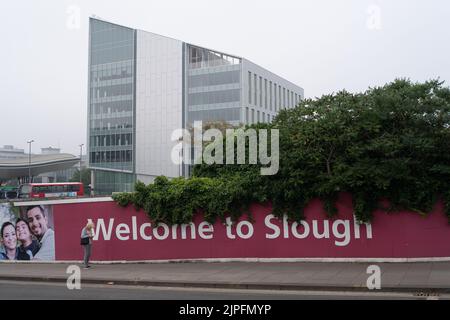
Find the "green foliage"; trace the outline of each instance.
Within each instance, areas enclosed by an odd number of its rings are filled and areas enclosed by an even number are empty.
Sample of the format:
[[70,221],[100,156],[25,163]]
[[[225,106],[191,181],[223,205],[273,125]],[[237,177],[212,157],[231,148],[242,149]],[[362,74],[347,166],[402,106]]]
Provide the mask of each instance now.
[[194,167],[193,177],[189,179],[176,179],[169,181],[165,178],[158,178],[156,182],[148,186],[136,184],[136,192],[119,200],[123,203],[134,203],[138,208],[142,208],[155,220],[177,223],[189,221],[197,209],[203,209],[206,218],[211,221],[229,212],[236,216],[243,213],[250,203],[272,201],[274,214],[278,216],[286,214],[293,220],[303,219],[303,209],[310,200],[317,198],[323,199],[325,211],[331,216],[336,214],[335,202],[339,193],[348,192],[352,194],[355,213],[360,221],[370,221],[374,210],[381,207],[380,200],[389,200],[388,211],[410,210],[423,214],[431,211],[438,198],[443,198],[446,215],[450,218],[450,90],[437,80],[414,84],[408,80],[397,80],[382,87],[370,89],[364,93],[352,94],[344,91],[314,99],[306,99],[294,109],[282,110],[272,124],[262,124],[250,126],[258,130],[263,128],[280,130],[280,168],[278,174],[271,176],[260,176],[259,165],[198,165]]
[[133,193],[121,193],[113,195],[113,199],[121,206],[126,206],[133,203],[136,209],[143,209],[151,220],[155,222],[164,222],[170,224],[179,224],[191,222],[195,213],[200,209],[202,210],[205,220],[212,223],[218,218],[225,222],[225,214],[230,213],[233,219],[237,218],[243,213],[248,212],[248,205],[255,201],[262,201],[263,199],[256,197],[251,193],[242,192],[243,189],[250,189],[252,186],[249,182],[236,177],[232,180],[219,179],[203,177],[194,177],[190,179],[178,178],[169,181],[166,177],[162,176],[156,178],[153,184],[145,185],[141,182],[136,182],[136,191]]
[[[87,169],[88,168],[83,168],[81,171],[81,180],[85,188],[85,190],[88,190],[88,188],[91,183],[91,170]],[[80,171],[81,170],[77,169],[70,180],[70,182],[79,182],[80,180]]]

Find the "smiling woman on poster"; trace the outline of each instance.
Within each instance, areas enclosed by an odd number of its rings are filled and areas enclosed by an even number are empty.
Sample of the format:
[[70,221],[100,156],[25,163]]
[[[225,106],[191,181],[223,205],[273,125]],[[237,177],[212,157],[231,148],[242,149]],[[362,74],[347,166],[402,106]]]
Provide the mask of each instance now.
[[22,253],[17,246],[17,241],[16,230],[14,224],[10,222],[4,222],[1,228],[0,235],[1,242],[5,250],[0,252],[0,260],[29,260],[29,256],[25,253]]
[[20,257],[26,257],[22,260],[31,260],[36,254],[40,248],[39,242],[34,238],[32,234],[29,226],[25,220],[19,218],[16,222],[16,232],[17,238],[21,244],[19,247]]
[[0,234],[1,238],[1,242],[4,248],[4,252],[0,252],[0,260],[16,260],[18,255],[17,240],[15,229],[14,225],[10,222],[4,222],[1,228]]

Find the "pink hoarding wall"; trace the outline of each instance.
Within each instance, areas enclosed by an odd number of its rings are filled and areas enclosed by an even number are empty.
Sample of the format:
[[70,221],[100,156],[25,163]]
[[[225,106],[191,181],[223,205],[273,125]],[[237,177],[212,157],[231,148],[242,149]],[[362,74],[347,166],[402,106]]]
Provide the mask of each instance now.
[[354,222],[350,196],[343,194],[337,204],[339,212],[338,216],[331,219],[327,217],[319,200],[312,201],[305,210],[306,220],[300,224],[279,220],[272,216],[270,205],[255,204],[250,208],[254,219],[252,224],[244,219],[228,227],[218,220],[213,226],[203,221],[201,215],[197,215],[190,226],[170,226],[163,224],[155,227],[142,210],[138,212],[132,206],[125,208],[120,207],[113,202],[102,202],[67,204],[58,204],[53,207],[55,230],[56,260],[82,260],[82,250],[80,243],[81,230],[90,218],[96,224],[96,235],[94,240],[92,260],[103,261],[128,260],[205,259],[232,258],[407,258],[450,257],[450,226],[444,213],[442,204],[438,203],[432,213],[424,217],[412,212],[387,213],[380,211],[375,212],[371,225],[359,225]]

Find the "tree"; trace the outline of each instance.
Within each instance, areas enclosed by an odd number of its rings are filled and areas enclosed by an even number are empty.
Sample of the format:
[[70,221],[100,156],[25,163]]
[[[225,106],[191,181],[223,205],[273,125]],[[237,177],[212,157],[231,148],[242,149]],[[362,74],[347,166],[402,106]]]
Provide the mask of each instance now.
[[[85,190],[89,190],[89,187],[91,183],[91,170],[87,168],[83,168],[81,171],[81,179],[84,186]],[[79,169],[77,169],[70,180],[70,182],[80,182],[80,173]]]
[[335,202],[340,192],[347,192],[352,195],[355,214],[360,221],[369,221],[375,208],[381,208],[388,211],[409,210],[424,214],[431,211],[438,198],[443,199],[446,213],[450,220],[450,89],[437,80],[415,83],[405,79],[400,79],[381,87],[369,88],[366,92],[353,94],[346,91],[305,100],[295,108],[281,111],[273,123],[249,126],[255,129],[278,129],[280,133],[280,167],[278,173],[272,176],[260,176],[259,165],[195,165],[191,179],[161,180],[147,187],[140,185],[135,194],[117,198],[125,205],[131,202],[138,206],[160,212],[157,219],[180,223],[189,220],[196,209],[206,209],[209,219],[222,216],[227,212],[245,214],[245,208],[253,202],[272,201],[274,214],[280,217],[286,213],[291,220],[302,220],[304,207],[315,197],[323,200],[325,210],[330,215],[336,214]]
[[[408,80],[400,79],[381,87],[370,89],[363,93],[354,94],[344,91],[314,99],[307,99],[295,108],[281,111],[269,128],[280,129],[280,170],[276,176],[260,177],[257,170],[247,170],[245,178],[258,182],[257,188],[262,188],[274,205],[274,213],[281,215],[287,213],[293,219],[302,218],[302,209],[312,199],[318,197],[324,201],[327,212],[331,215],[337,212],[334,203],[339,193],[344,191],[352,193],[356,216],[363,221],[370,220],[373,210],[380,206],[379,199],[390,199],[390,205],[387,210],[409,209],[421,213],[429,212],[439,196],[446,198],[447,212],[450,218],[450,108],[450,90],[437,80],[414,84]],[[243,174],[241,166],[211,166],[199,165],[194,170],[195,176],[222,177]]]

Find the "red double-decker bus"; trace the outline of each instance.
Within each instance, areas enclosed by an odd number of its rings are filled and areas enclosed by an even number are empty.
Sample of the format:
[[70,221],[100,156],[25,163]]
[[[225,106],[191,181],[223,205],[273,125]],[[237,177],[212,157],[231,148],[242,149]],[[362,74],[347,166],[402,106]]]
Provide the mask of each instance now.
[[18,194],[19,198],[44,198],[67,197],[73,197],[84,196],[84,187],[82,183],[76,182],[64,182],[62,183],[37,183],[25,184],[20,186]]

